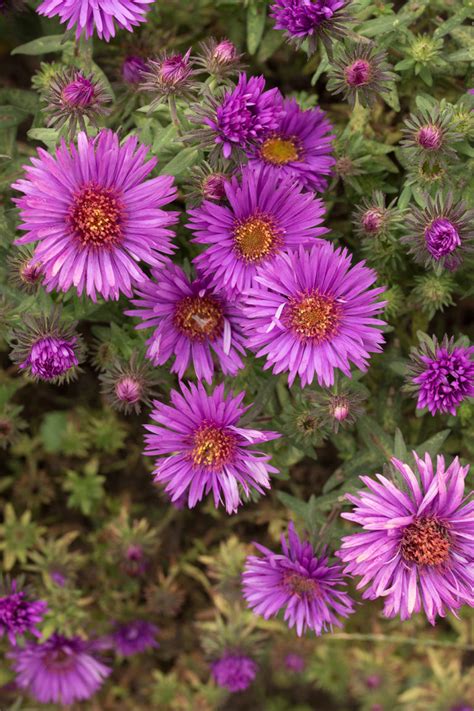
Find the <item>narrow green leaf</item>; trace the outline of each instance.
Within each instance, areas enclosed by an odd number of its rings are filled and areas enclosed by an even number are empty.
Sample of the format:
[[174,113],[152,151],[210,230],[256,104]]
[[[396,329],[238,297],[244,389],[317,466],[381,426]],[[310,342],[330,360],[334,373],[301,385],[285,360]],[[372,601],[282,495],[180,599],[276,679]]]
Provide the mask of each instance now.
[[41,37],[19,46],[12,50],[11,54],[14,55],[18,54],[31,55],[39,55],[64,51],[67,45],[71,45],[71,42],[64,42],[64,34]]
[[250,54],[255,54],[260,44],[262,38],[265,25],[266,15],[266,5],[260,5],[254,2],[249,5],[247,13],[247,47]]

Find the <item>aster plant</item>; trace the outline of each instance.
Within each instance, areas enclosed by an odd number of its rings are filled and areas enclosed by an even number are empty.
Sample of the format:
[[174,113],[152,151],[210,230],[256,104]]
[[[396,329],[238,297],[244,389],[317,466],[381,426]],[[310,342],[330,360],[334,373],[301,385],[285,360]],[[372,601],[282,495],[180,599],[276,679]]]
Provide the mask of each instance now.
[[457,611],[463,604],[474,606],[473,550],[470,541],[474,526],[474,502],[465,499],[465,480],[469,467],[462,466],[457,456],[448,467],[441,455],[434,463],[428,453],[422,459],[414,452],[415,471],[407,464],[395,458],[390,461],[398,477],[397,481],[377,473],[377,480],[366,476],[360,477],[367,489],[346,497],[354,506],[354,513],[342,513],[343,518],[352,521],[362,527],[362,531],[344,537],[338,555],[345,565],[345,573],[362,577],[357,589],[365,588],[363,599],[384,598],[384,616],[389,617],[401,616],[402,621],[423,610],[431,624],[435,624],[436,617]]
[[363,106],[371,106],[377,97],[382,94],[390,91],[390,85],[396,77],[386,59],[388,54],[384,51],[379,51],[376,45],[371,42],[360,42],[354,45],[341,49],[337,54],[331,69],[327,88],[334,94],[340,94],[353,105],[357,98]]
[[298,637],[311,628],[318,636],[334,627],[342,627],[341,619],[349,616],[354,610],[354,604],[344,588],[345,584],[341,566],[337,564],[330,564],[326,551],[318,556],[309,541],[300,539],[291,522],[288,529],[288,541],[282,536],[282,553],[276,553],[257,543],[253,544],[263,556],[248,556],[243,574],[243,595],[249,607],[257,614],[267,619],[274,616],[281,610],[285,609],[284,618],[290,628],[295,627]]
[[227,202],[218,205],[206,200],[198,208],[187,211],[190,218],[187,226],[194,232],[193,242],[210,246],[194,260],[195,267],[211,278],[211,283],[230,295],[246,292],[251,285],[259,267],[265,264],[271,264],[283,250],[300,245],[310,245],[317,242],[319,237],[329,231],[321,225],[325,210],[323,202],[311,193],[304,192],[291,176],[280,176],[266,167],[253,168],[249,166],[242,169],[241,179],[233,178],[224,186]]
[[349,17],[347,10],[349,0],[275,0],[270,7],[270,15],[275,22],[274,29],[283,30],[288,41],[298,48],[303,45],[310,55],[316,51],[319,39],[330,53],[333,40],[342,38],[346,34]]
[[188,506],[192,508],[206,495],[212,492],[215,508],[223,504],[228,514],[235,513],[242,502],[242,494],[249,496],[253,491],[263,495],[270,487],[270,475],[278,472],[270,463],[270,457],[252,447],[279,437],[278,433],[247,428],[239,425],[239,421],[248,408],[242,406],[244,391],[235,397],[224,392],[224,385],[217,386],[209,395],[202,385],[183,384],[180,391],[171,390],[171,405],[165,405],[155,400],[151,418],[155,424],[146,425],[145,455],[157,457],[153,481],[163,484],[172,501],[176,501],[182,494],[186,493]]

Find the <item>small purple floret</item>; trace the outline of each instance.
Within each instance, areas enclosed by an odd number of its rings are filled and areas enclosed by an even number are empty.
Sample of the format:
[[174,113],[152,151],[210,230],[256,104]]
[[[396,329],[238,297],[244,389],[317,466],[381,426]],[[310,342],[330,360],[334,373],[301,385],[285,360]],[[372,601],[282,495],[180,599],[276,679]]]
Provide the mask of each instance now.
[[73,81],[65,86],[62,92],[62,98],[64,103],[75,108],[87,108],[93,102],[95,94],[95,85],[88,78],[78,73]]
[[435,260],[439,260],[455,251],[461,244],[461,240],[458,229],[452,222],[445,218],[440,217],[433,220],[426,228],[424,232],[426,247],[429,252]]
[[452,347],[441,345],[435,351],[434,357],[427,354],[419,356],[419,374],[413,378],[413,383],[419,387],[417,409],[427,408],[433,416],[437,413],[456,415],[457,408],[466,399],[474,396],[474,347]]
[[131,55],[131,56],[126,57],[122,65],[122,76],[125,81],[130,84],[138,84],[142,79],[142,73],[147,67],[146,62],[140,57]]
[[212,663],[212,674],[217,685],[233,693],[246,690],[254,680],[258,670],[258,666],[256,662],[249,657],[242,654],[233,654],[229,653],[218,660]]
[[24,362],[19,365],[20,369],[30,369],[32,374],[40,379],[47,381],[52,380],[62,375],[72,368],[78,365],[78,361],[75,349],[76,340],[69,341],[64,339],[52,336],[48,336],[38,340],[32,345],[29,356]]
[[17,641],[17,637],[21,637],[28,633],[30,633],[37,637],[42,636],[35,626],[42,621],[47,608],[47,603],[41,600],[33,601],[28,600],[26,592],[18,589],[17,583],[14,579],[11,583],[8,594],[0,597],[0,637],[6,634],[11,645],[16,645]]
[[159,646],[156,637],[158,633],[158,628],[154,625],[144,620],[137,620],[121,625],[117,625],[112,635],[112,642],[117,652],[124,656],[131,656]]

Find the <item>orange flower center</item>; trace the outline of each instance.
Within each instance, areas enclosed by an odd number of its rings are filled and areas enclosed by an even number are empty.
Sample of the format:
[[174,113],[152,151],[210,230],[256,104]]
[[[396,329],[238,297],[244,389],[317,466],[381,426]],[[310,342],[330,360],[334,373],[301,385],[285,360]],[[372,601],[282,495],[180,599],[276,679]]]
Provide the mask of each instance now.
[[72,231],[83,247],[110,247],[115,246],[123,240],[123,233],[122,226],[124,214],[124,207],[114,190],[101,187],[92,183],[87,185],[75,194],[73,203],[69,213],[69,220]]
[[221,334],[224,320],[222,307],[217,300],[211,297],[188,296],[181,300],[178,304],[175,312],[174,319],[175,326],[185,335],[192,340],[202,341],[206,339],[213,340]]
[[427,516],[418,519],[404,529],[401,545],[401,553],[403,558],[407,561],[420,565],[437,566],[442,564],[448,560],[451,546],[451,538],[447,529],[444,525],[435,518]]
[[276,252],[282,243],[281,236],[281,232],[277,227],[274,221],[270,216],[262,215],[257,215],[248,218],[242,222],[237,224],[234,233],[234,237],[236,249],[240,257],[246,261],[254,263],[262,261],[267,256]]
[[195,466],[203,466],[211,469],[218,470],[230,461],[234,452],[236,442],[235,435],[225,428],[204,422],[196,431],[193,436],[193,447],[191,451],[191,458]]
[[292,137],[271,136],[265,140],[260,149],[261,156],[265,161],[274,165],[284,165],[288,163],[298,161],[301,157],[301,151],[296,138]]
[[302,339],[308,339],[317,344],[322,343],[337,333],[342,318],[342,309],[332,296],[321,294],[316,290],[289,298],[286,316],[287,326]]
[[296,595],[301,598],[313,598],[318,594],[319,588],[318,583],[314,580],[298,573],[289,571],[283,574],[283,582],[292,594]]

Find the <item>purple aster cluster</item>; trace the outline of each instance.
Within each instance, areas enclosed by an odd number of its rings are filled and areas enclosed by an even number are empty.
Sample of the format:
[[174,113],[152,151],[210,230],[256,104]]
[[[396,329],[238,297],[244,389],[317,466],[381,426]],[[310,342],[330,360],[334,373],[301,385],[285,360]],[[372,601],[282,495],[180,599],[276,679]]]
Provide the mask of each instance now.
[[158,633],[158,628],[154,625],[144,620],[136,620],[128,623],[116,625],[111,637],[111,642],[115,650],[121,655],[126,657],[141,653],[149,649],[155,648],[159,646],[156,637]]
[[417,394],[417,409],[427,408],[432,416],[438,413],[456,415],[458,408],[464,400],[474,397],[474,347],[455,344],[453,339],[449,339],[446,335],[440,344],[435,337],[431,338],[424,337],[420,349],[414,348],[410,354],[411,362],[406,389]]
[[224,505],[228,514],[235,513],[242,502],[242,493],[249,497],[252,491],[263,495],[270,487],[269,475],[278,471],[269,464],[270,457],[252,447],[279,437],[275,432],[257,430],[239,426],[239,420],[248,408],[242,406],[244,391],[236,396],[224,394],[224,385],[217,386],[209,395],[201,384],[181,383],[181,391],[171,390],[171,406],[155,401],[151,417],[155,424],[146,425],[147,432],[145,454],[156,457],[155,482],[163,484],[172,501],[176,501],[186,492],[190,509],[212,491],[215,506]]
[[97,659],[92,643],[77,637],[68,637],[55,633],[43,643],[29,642],[24,647],[16,647],[10,654],[18,688],[29,693],[34,699],[41,703],[54,703],[66,705],[91,698],[98,690],[112,670]]
[[251,657],[237,652],[229,652],[211,664],[211,669],[213,678],[217,685],[232,693],[234,693],[246,690],[254,680],[258,671],[258,665]]
[[346,497],[354,506],[354,513],[343,513],[342,517],[362,526],[362,532],[343,537],[341,548],[337,554],[346,565],[345,573],[362,577],[357,588],[366,588],[363,594],[364,599],[383,597],[385,617],[398,616],[404,621],[423,609],[430,623],[434,624],[437,615],[444,617],[448,611],[456,612],[464,603],[474,607],[474,551],[472,545],[474,530],[474,502],[465,499],[465,481],[469,467],[462,467],[457,457],[448,467],[441,455],[434,464],[428,453],[422,459],[414,452],[416,471],[394,457],[391,461],[399,480],[377,474],[375,479],[366,476],[360,477],[367,489]]
[[344,36],[346,29],[347,16],[344,11],[349,0],[274,0],[270,9],[270,15],[275,21],[274,29],[284,31],[289,41],[298,47],[306,42],[308,53],[312,53],[317,49],[318,38],[329,48],[332,40]]
[[20,589],[16,580],[13,580],[9,586],[3,586],[0,590],[0,637],[6,635],[11,645],[15,646],[19,637],[24,637],[28,632],[36,637],[42,636],[36,627],[42,620],[47,609],[47,602],[40,600],[30,600],[26,591]]
[[291,522],[288,529],[288,541],[282,536],[282,553],[275,553],[257,543],[253,544],[264,556],[248,556],[243,574],[243,594],[248,605],[255,613],[267,619],[276,615],[280,610],[285,609],[284,618],[290,628],[296,627],[296,631],[299,637],[309,628],[319,636],[323,632],[343,625],[339,617],[348,617],[354,610],[354,604],[348,594],[342,589],[345,584],[341,566],[337,564],[330,564],[328,556],[325,552],[317,556],[310,542],[300,540]]

